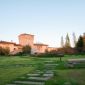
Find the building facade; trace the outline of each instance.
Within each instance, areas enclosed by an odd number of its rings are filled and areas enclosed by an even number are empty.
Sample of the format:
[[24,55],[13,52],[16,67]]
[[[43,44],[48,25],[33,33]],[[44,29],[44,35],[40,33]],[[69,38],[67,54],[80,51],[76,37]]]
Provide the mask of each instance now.
[[40,43],[34,43],[34,35],[23,33],[25,34],[21,34],[18,36],[19,42],[19,44],[14,43],[14,42],[0,41],[0,47],[7,48],[7,47],[10,49],[10,53],[13,54],[15,54],[22,51],[23,46],[25,46],[29,45],[31,48],[31,54],[36,54],[37,52],[37,54],[41,53],[45,53],[47,49],[49,51],[56,49],[54,48],[52,48],[48,47],[48,45]]
[[23,46],[29,45],[29,46],[33,47],[34,39],[34,35],[23,33],[25,34],[21,34],[18,36],[19,40],[19,44]]
[[22,50],[22,46],[19,44],[18,44],[11,42],[4,41],[0,41],[0,47],[5,48],[9,48],[10,52],[10,53],[17,52],[15,53],[22,51],[21,48]]
[[33,53],[37,54],[41,53],[45,53],[48,47],[48,45],[39,43],[38,43],[34,44],[34,45],[32,53],[35,54]]

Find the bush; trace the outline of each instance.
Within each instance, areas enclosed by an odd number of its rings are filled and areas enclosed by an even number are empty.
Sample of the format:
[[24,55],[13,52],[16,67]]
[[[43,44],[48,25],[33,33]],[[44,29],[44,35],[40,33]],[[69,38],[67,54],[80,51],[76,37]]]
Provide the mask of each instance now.
[[24,46],[22,49],[22,53],[25,54],[30,54],[31,52],[31,47],[28,45]]
[[43,53],[35,55],[38,57],[64,57],[64,54],[63,53],[59,53],[55,51],[51,51],[53,52]]
[[9,55],[10,51],[11,50],[7,47],[5,48],[0,47],[0,55]]
[[64,54],[76,54],[77,52],[78,51],[74,48],[68,47],[69,48],[63,47],[65,48],[60,48],[59,47],[58,52],[60,52]]

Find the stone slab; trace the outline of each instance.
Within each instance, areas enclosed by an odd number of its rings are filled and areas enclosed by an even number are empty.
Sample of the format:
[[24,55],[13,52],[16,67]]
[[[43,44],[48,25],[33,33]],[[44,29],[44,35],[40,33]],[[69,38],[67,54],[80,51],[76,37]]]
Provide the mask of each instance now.
[[45,85],[45,82],[40,82],[28,81],[16,81],[13,83],[21,84],[34,85]]
[[46,63],[54,63],[54,61],[49,61],[51,60],[47,61],[43,61]]
[[44,76],[42,77],[53,77],[54,76],[53,72],[52,74],[46,73],[42,75]]
[[58,66],[58,64],[52,64],[48,63],[50,64],[45,64],[45,66]]
[[29,77],[28,79],[34,80],[37,81],[46,81],[51,78],[47,77]]
[[49,70],[44,73],[52,74],[55,72]]
[[40,74],[38,73],[34,74],[27,74],[27,76],[40,76]]

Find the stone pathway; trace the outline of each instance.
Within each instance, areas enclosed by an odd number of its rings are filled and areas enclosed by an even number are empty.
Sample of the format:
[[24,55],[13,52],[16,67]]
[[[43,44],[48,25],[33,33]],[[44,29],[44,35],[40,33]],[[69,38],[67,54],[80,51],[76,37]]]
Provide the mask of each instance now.
[[15,81],[13,82],[17,84],[21,84],[34,85],[45,85],[45,82],[41,82],[33,81]]
[[44,66],[44,67],[43,71],[39,70],[38,69],[33,72],[33,73],[26,74],[26,76],[23,76],[18,79],[14,81],[10,84],[5,84],[8,85],[45,85],[45,82],[49,80],[53,77],[54,77],[54,71],[52,71],[56,69],[54,68],[59,64],[54,64],[54,62],[52,61],[45,61]]

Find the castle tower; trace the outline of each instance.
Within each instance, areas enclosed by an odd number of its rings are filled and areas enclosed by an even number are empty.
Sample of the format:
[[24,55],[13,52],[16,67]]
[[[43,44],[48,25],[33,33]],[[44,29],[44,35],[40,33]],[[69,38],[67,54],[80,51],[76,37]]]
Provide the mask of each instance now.
[[19,37],[19,44],[23,46],[29,45],[29,46],[33,47],[34,39],[34,35],[28,34],[20,34]]

